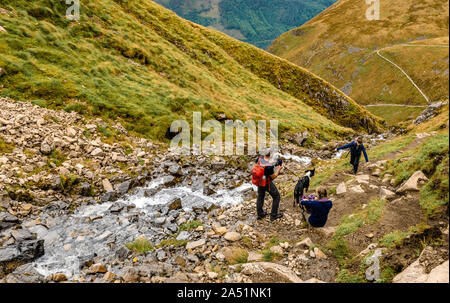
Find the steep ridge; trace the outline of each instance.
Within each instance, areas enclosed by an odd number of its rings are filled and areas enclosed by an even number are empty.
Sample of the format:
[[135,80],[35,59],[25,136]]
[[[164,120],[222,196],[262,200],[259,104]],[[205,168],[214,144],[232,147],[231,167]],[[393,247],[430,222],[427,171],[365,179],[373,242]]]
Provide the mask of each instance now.
[[304,23],[335,2],[335,0],[272,0],[264,1],[242,0],[191,0],[187,1],[173,0],[157,0],[156,2],[174,11],[179,15],[184,18],[199,24],[221,31],[232,37],[264,49],[277,37],[281,34],[291,29]]
[[[171,121],[178,119],[191,119],[193,110],[202,112],[204,119],[217,118],[223,114],[230,119],[279,119],[283,130],[308,129],[312,132],[333,136],[338,133],[347,133],[351,130],[333,124],[330,119],[346,127],[352,127],[356,130],[377,131],[380,127],[379,121],[325,82],[312,74],[255,48],[184,20],[154,2],[140,0],[126,1],[112,1],[108,0],[86,3],[82,6],[80,22],[69,22],[65,17],[66,6],[62,3],[41,0],[32,4],[26,1],[6,1],[0,17],[1,23],[5,31],[0,33],[1,45],[2,95],[29,100],[41,105],[72,110],[88,115],[100,115],[107,119],[117,119],[129,130],[149,137],[163,140]],[[285,78],[279,80],[294,85],[293,92],[285,88],[287,94],[279,90],[279,83],[273,81],[277,74]],[[292,80],[288,70],[301,75],[301,79]],[[342,119],[339,114],[343,110],[347,116]],[[229,54],[225,47],[231,47],[234,51]],[[262,66],[262,70],[255,70],[250,67]],[[221,44],[213,43],[214,39],[220,40]],[[284,68],[280,73],[274,68]]]
[[[426,104],[424,97],[403,73],[396,67],[379,56],[377,52],[403,69],[432,102],[442,101],[448,98],[448,28],[449,9],[447,0],[430,0],[419,3],[408,0],[393,2],[381,1],[380,20],[366,20],[366,11],[370,6],[355,0],[341,0],[302,26],[279,36],[267,50],[294,63],[309,69],[333,84],[361,104],[398,104],[417,105]],[[377,111],[384,119],[392,109],[387,108],[384,112]],[[403,120],[407,119],[412,112],[403,115]],[[412,114],[418,115],[418,111]]]

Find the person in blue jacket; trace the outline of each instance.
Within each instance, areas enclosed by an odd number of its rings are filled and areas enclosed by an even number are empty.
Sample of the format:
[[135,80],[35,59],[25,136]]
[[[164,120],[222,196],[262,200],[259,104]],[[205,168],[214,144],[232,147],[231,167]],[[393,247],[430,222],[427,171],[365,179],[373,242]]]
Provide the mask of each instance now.
[[350,148],[350,152],[351,156],[350,162],[353,166],[353,172],[356,176],[358,169],[361,156],[361,153],[363,153],[365,158],[366,162],[370,162],[369,161],[363,142],[362,138],[358,138],[358,139],[346,145],[337,148],[336,151],[338,151],[342,149],[345,149]]
[[323,187],[316,189],[320,199],[311,201],[303,200],[301,201],[301,205],[303,205],[311,214],[308,219],[311,226],[316,227],[322,227],[326,224],[328,217],[329,212],[332,207],[332,202],[327,197],[327,190]]

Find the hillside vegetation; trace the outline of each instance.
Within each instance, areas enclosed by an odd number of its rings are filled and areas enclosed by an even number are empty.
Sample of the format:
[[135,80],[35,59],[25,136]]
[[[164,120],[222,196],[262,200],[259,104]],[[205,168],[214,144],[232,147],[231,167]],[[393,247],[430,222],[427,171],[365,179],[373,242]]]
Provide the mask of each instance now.
[[[402,68],[422,90],[432,102],[448,99],[448,73],[449,65],[448,48],[449,8],[447,0],[429,0],[418,2],[413,0],[391,1],[381,1],[380,20],[366,20],[366,10],[369,6],[358,0],[341,0],[299,28],[290,31],[277,38],[268,50],[273,53],[310,70],[333,84],[361,104],[392,104],[427,105],[426,100],[400,70],[377,54],[378,49],[383,57],[384,56]],[[378,109],[377,114],[389,113],[390,109]],[[411,111],[400,118],[404,120],[410,116]],[[382,117],[389,120],[389,114]],[[417,110],[414,114],[416,115],[421,111]]]
[[276,37],[285,32],[304,23],[312,18],[335,2],[337,0],[266,0],[262,1],[246,0],[157,0],[155,1],[174,11],[182,17],[194,22],[223,32],[235,38],[252,44],[265,49]]
[[[304,129],[321,134],[322,139],[339,134],[348,134],[350,130],[342,126],[376,131],[380,125],[376,119],[326,82],[306,71],[253,47],[184,20],[153,2],[141,0],[123,1],[102,0],[83,4],[81,8],[81,21],[71,22],[65,18],[66,7],[64,3],[45,0],[31,2],[1,0],[0,23],[6,31],[0,33],[0,67],[4,72],[0,79],[2,87],[0,95],[22,100],[30,100],[36,104],[53,108],[63,108],[67,111],[76,111],[86,115],[100,115],[104,118],[120,122],[129,130],[147,137],[163,140],[172,121],[178,119],[190,119],[194,111],[203,112],[203,119],[216,118],[221,115],[234,119],[279,119],[282,131]],[[339,107],[347,115],[334,117],[328,112],[322,114],[343,125],[338,125],[316,113],[323,111],[324,102],[329,102],[328,108]],[[274,77],[278,77],[287,87],[272,82]],[[295,85],[295,93],[290,90],[289,85]]]

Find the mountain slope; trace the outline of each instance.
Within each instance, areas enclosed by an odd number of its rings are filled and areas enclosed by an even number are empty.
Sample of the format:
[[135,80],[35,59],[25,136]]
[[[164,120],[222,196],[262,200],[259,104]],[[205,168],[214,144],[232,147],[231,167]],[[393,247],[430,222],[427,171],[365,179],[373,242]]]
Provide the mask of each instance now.
[[[1,0],[0,24],[6,31],[0,33],[0,67],[4,72],[0,79],[2,87],[0,95],[14,98],[31,100],[39,105],[78,111],[86,115],[98,115],[120,122],[129,130],[149,137],[163,140],[168,128],[174,119],[191,119],[194,111],[203,112],[203,119],[217,118],[223,113],[231,119],[279,119],[283,131],[308,129],[324,138],[338,134],[348,134],[350,130],[336,124],[313,111],[318,111],[342,125],[360,130],[377,130],[380,126],[379,121],[327,83],[304,70],[253,47],[184,20],[153,2],[141,0],[126,1],[120,0],[104,0],[86,3],[81,7],[81,22],[69,22],[64,16],[67,7],[62,3],[45,0],[31,2]],[[282,83],[291,81],[296,87],[294,92],[283,86],[286,94],[265,79],[272,81],[275,74]],[[303,78],[290,80],[287,68]],[[333,117],[330,111],[334,109],[335,114],[342,110],[346,115]],[[323,109],[324,104],[329,107],[328,111]]]
[[335,2],[335,0],[263,0],[256,1],[251,0],[157,0],[155,1],[174,11],[180,16],[196,23],[216,29],[242,41],[248,42],[261,48],[265,48],[277,37],[281,34],[291,29],[304,23]]
[[341,0],[302,26],[278,37],[268,49],[271,52],[308,69],[332,83],[361,104],[395,104],[426,105],[426,100],[402,72],[392,64],[383,59],[377,52],[402,68],[428,97],[433,102],[448,98],[448,29],[449,15],[448,0],[430,0],[419,2],[411,0],[393,1],[381,1],[380,20],[368,21],[365,16],[365,12],[368,7],[355,0]]

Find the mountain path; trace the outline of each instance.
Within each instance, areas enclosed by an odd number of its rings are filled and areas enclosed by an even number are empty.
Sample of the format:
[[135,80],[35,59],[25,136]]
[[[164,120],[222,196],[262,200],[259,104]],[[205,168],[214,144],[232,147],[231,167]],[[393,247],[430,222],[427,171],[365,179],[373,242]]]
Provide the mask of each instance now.
[[415,45],[409,44],[398,44],[387,47],[385,47],[381,49],[375,51],[377,55],[401,71],[425,99],[428,104],[432,104],[429,98],[419,87],[414,81],[406,72],[405,70],[395,63],[381,54],[380,51],[381,51],[394,47],[398,46],[417,47],[450,47],[447,45],[425,45],[419,44]]

